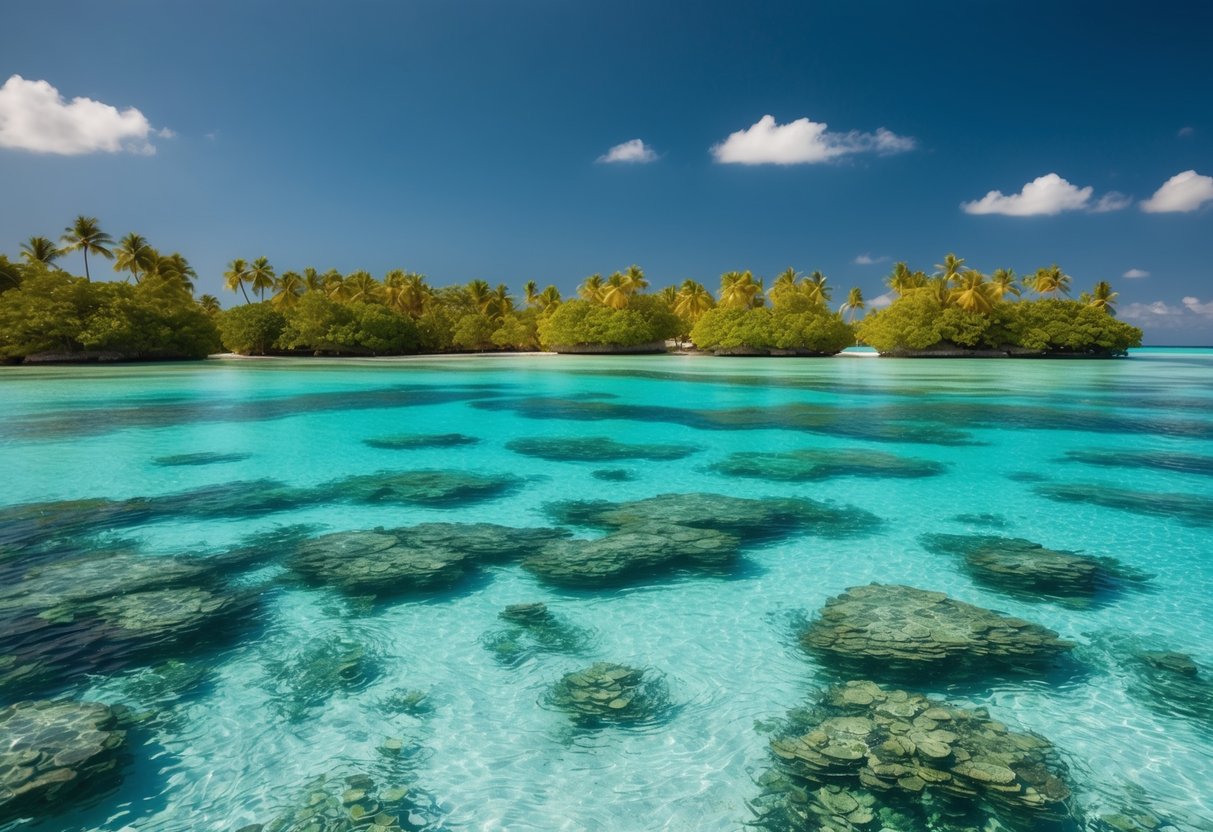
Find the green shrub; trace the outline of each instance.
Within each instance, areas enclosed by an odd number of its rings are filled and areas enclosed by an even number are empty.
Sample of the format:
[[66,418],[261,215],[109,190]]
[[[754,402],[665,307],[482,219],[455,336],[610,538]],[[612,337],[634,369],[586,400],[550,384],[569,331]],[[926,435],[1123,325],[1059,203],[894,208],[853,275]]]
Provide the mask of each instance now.
[[284,316],[267,303],[257,303],[238,306],[224,311],[217,316],[218,328],[224,347],[232,352],[248,355],[252,354],[263,355],[273,349],[283,333],[286,322]]
[[627,308],[617,310],[583,300],[574,300],[563,303],[539,323],[538,332],[540,340],[546,347],[592,345],[628,347],[666,340],[678,334],[680,322],[659,298],[639,295],[632,298]]

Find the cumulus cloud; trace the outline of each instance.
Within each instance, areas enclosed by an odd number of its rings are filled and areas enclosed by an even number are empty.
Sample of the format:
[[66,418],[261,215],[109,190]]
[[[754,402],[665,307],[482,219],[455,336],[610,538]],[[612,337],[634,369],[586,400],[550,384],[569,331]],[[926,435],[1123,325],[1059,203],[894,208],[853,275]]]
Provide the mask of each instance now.
[[784,125],[777,124],[773,116],[765,115],[749,128],[732,133],[723,141],[711,148],[712,155],[718,163],[751,165],[766,164],[789,165],[827,162],[846,155],[867,152],[885,155],[909,151],[917,145],[913,138],[898,135],[882,127],[872,133],[857,131],[838,133],[828,131],[828,125],[801,118]]
[[891,291],[882,294],[874,298],[867,303],[870,309],[880,309],[885,308],[891,305],[895,299],[894,295]]
[[657,153],[640,139],[633,139],[611,147],[606,153],[599,157],[596,161],[600,163],[649,163],[655,161],[658,157]]
[[1213,300],[1203,303],[1200,302],[1198,298],[1191,296],[1185,296],[1182,300],[1184,307],[1196,314],[1203,316],[1213,317]]
[[1175,175],[1168,180],[1155,192],[1151,198],[1142,202],[1140,206],[1143,211],[1151,213],[1190,212],[1195,210],[1205,203],[1213,200],[1213,177],[1201,175],[1194,170],[1188,170]]
[[[156,151],[148,139],[155,132],[147,119],[137,108],[129,107],[123,110],[89,98],[75,97],[68,103],[54,86],[44,80],[32,81],[13,74],[0,89],[0,147],[41,153],[76,155],[98,152],[130,152],[150,155]],[[156,134],[166,138],[173,136],[170,130],[161,130]]]
[[979,200],[961,203],[961,208],[968,214],[999,214],[1013,216],[1055,215],[1065,211],[1082,210],[1107,211],[1125,207],[1128,203],[1127,198],[1113,191],[1092,204],[1093,186],[1079,188],[1055,173],[1049,173],[1025,184],[1019,193],[1004,195],[1001,191],[992,190]]
[[860,265],[871,265],[881,263],[887,261],[889,258],[885,256],[875,256],[865,253],[866,254],[861,254],[854,258],[854,263]]
[[1118,312],[1119,317],[1124,319],[1154,322],[1169,321],[1184,317],[1185,313],[1184,307],[1170,305],[1162,301],[1155,301],[1151,303],[1144,303],[1136,302],[1123,307]]
[[1123,273],[1122,277],[1128,279],[1135,279],[1150,277],[1150,273],[1151,272],[1135,268],[1131,268]]
[[1189,126],[1184,126],[1178,131],[1177,136],[1181,138],[1185,138],[1193,136],[1196,132],[1194,127]]

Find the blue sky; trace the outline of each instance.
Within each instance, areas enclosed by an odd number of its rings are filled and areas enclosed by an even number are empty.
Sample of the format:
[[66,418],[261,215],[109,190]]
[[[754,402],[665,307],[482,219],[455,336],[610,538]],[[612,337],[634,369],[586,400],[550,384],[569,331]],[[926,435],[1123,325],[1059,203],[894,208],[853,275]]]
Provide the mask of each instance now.
[[[1079,289],[1106,278],[1120,291],[1122,316],[1144,327],[1151,343],[1213,343],[1213,49],[1213,6],[1189,2],[868,3],[566,2],[171,2],[135,0],[102,4],[48,1],[5,5],[6,40],[0,65],[0,102],[0,250],[12,256],[31,233],[56,237],[76,213],[95,215],[114,237],[136,229],[163,250],[181,250],[200,272],[199,290],[218,294],[226,261],[265,255],[278,267],[422,271],[437,284],[480,278],[517,287],[530,278],[571,290],[585,275],[641,264],[656,287],[691,276],[714,287],[721,271],[747,268],[768,277],[787,267],[824,271],[841,290],[857,284],[871,300],[894,259],[928,270],[951,250],[983,270],[1062,264]],[[69,105],[76,96],[136,114]],[[612,148],[636,139],[620,153],[637,161],[603,162]]]

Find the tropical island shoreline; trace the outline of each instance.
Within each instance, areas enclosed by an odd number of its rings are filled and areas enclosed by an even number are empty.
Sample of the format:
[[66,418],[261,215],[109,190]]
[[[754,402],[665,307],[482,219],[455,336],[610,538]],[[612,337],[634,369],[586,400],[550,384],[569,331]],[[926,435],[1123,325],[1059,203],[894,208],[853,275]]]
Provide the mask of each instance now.
[[[94,217],[78,216],[57,244],[46,237],[30,237],[21,247],[21,263],[0,256],[0,362],[37,364],[199,359],[221,352],[249,355],[385,356],[547,351],[566,354],[641,355],[687,350],[719,356],[830,357],[854,345],[872,346],[881,356],[911,358],[1120,358],[1142,343],[1143,331],[1116,318],[1117,294],[1105,280],[1071,299],[1071,277],[1055,264],[1021,277],[1006,267],[985,274],[949,252],[930,274],[898,261],[884,281],[889,290],[872,310],[859,288],[851,288],[835,307],[834,288],[819,270],[805,275],[790,267],[767,283],[747,270],[722,273],[717,293],[691,278],[653,293],[643,270],[635,265],[607,276],[592,274],[578,285],[576,298],[565,298],[554,284],[540,290],[535,280],[527,282],[518,301],[507,285],[480,280],[435,288],[420,274],[393,269],[380,280],[365,271],[277,271],[266,257],[232,260],[224,275],[225,287],[244,301],[225,310],[214,295],[194,296],[195,271],[180,253],[164,255],[133,231],[115,242]],[[89,255],[112,261],[123,282],[92,280]],[[83,255],[84,277],[69,274],[57,261],[75,250]]]

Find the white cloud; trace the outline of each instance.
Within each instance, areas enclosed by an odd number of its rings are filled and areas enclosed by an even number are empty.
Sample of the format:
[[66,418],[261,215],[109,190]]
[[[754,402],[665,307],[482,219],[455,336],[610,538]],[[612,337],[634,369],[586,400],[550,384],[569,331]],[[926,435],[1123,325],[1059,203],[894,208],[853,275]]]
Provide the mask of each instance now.
[[1198,298],[1191,296],[1185,296],[1182,300],[1184,307],[1196,314],[1203,316],[1213,317],[1213,300],[1205,303],[1201,303]]
[[1150,273],[1151,272],[1135,268],[1131,268],[1123,273],[1122,277],[1128,279],[1135,279],[1150,277]]
[[880,309],[885,308],[891,305],[895,299],[893,292],[886,292],[876,297],[867,303],[870,309]]
[[855,131],[835,134],[827,130],[828,124],[814,122],[807,118],[801,118],[784,125],[777,124],[773,116],[765,115],[749,128],[732,133],[722,142],[712,147],[711,152],[717,162],[728,164],[774,164],[783,165],[823,163],[849,154],[872,152],[886,155],[911,150],[917,145],[913,138],[900,136],[882,127],[874,133]]
[[0,89],[0,147],[43,153],[67,155],[125,151],[143,154],[156,153],[148,139],[153,130],[147,119],[139,110],[132,107],[120,111],[116,107],[80,96],[67,102],[55,87],[45,81],[30,81],[13,74]]
[[1169,305],[1162,301],[1157,301],[1150,303],[1132,303],[1118,310],[1118,316],[1124,319],[1156,322],[1162,320],[1173,319],[1184,316],[1184,308]]
[[871,265],[881,263],[890,259],[886,256],[875,256],[865,253],[866,254],[861,254],[854,258],[854,263],[860,265]]
[[1151,198],[1142,202],[1140,206],[1143,211],[1151,213],[1182,212],[1194,211],[1206,202],[1213,200],[1213,177],[1198,174],[1192,169],[1173,176],[1158,189]]
[[1193,136],[1196,132],[1194,127],[1189,126],[1184,126],[1178,131],[1177,136],[1181,138],[1185,138]]
[[1110,191],[1098,199],[1090,208],[1091,213],[1102,213],[1121,210],[1131,205],[1133,201],[1131,197],[1115,191]]
[[[979,200],[962,203],[961,208],[968,214],[999,214],[1011,216],[1055,215],[1065,211],[1092,208],[1091,199],[1094,189],[1090,186],[1082,188],[1077,187],[1055,173],[1049,173],[1025,184],[1018,194],[1005,195],[1000,191],[992,190]],[[1100,210],[1113,210],[1106,207]]]
[[633,139],[609,148],[607,153],[599,157],[596,161],[600,163],[649,163],[655,161],[658,157],[657,153],[640,139]]

